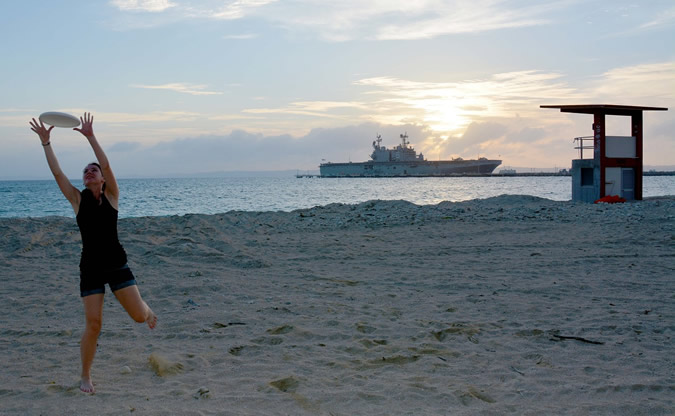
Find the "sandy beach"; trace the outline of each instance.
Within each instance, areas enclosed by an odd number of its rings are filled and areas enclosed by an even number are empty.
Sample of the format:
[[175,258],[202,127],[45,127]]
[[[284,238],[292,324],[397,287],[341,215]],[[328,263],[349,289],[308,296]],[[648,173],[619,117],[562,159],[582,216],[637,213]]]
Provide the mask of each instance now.
[[291,212],[229,212],[224,214],[120,219],[120,236],[144,298],[160,317],[155,331],[132,321],[108,290],[99,345],[92,372],[97,391],[93,396],[79,392],[79,340],[85,324],[78,286],[80,235],[73,217],[0,219],[0,344],[1,348],[0,415],[122,414],[145,415],[544,415],[671,415],[675,407],[675,197],[660,197],[634,203],[608,205],[559,202],[524,196],[502,197],[421,207],[402,201],[373,201],[355,205],[336,204]]

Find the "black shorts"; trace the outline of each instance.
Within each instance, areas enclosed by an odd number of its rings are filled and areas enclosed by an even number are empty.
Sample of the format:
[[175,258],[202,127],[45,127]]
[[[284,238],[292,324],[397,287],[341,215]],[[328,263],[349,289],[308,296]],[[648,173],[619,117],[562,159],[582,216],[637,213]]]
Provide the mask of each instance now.
[[93,271],[80,271],[80,293],[82,298],[94,294],[105,294],[105,285],[108,284],[112,292],[131,286],[136,285],[134,276],[129,266],[125,264],[122,268],[107,270]]

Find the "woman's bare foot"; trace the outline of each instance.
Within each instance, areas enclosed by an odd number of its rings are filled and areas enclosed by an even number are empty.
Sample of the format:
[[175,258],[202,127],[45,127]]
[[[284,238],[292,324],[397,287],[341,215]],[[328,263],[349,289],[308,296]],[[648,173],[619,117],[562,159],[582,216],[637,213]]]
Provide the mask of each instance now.
[[156,325],[157,321],[157,317],[152,310],[148,307],[148,310],[146,322],[147,323],[149,328],[153,330]]
[[80,388],[81,391],[87,393],[94,393],[95,391],[93,383],[90,378],[82,378]]

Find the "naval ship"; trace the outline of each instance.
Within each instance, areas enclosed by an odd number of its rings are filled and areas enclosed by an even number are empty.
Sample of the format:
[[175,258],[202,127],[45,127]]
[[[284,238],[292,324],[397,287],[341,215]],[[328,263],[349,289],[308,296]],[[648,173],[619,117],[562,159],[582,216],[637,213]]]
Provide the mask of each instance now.
[[320,164],[320,177],[389,177],[410,176],[414,177],[433,176],[455,176],[477,174],[491,174],[497,166],[501,164],[502,160],[489,160],[483,157],[472,160],[466,160],[459,158],[448,160],[431,161],[425,160],[422,153],[418,154],[410,145],[407,134],[400,134],[401,144],[391,149],[381,146],[382,137],[378,134],[372,145],[374,150],[371,155],[371,160],[364,162],[333,163],[329,162]]

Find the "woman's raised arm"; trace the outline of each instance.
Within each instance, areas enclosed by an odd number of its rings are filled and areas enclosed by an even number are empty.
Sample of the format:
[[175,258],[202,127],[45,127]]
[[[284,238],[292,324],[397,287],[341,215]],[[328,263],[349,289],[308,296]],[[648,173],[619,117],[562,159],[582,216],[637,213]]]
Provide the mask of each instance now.
[[79,208],[79,206],[81,195],[78,189],[73,186],[61,169],[55,154],[52,148],[50,140],[50,134],[53,127],[52,125],[48,130],[40,120],[39,124],[34,118],[30,121],[31,130],[38,134],[43,147],[48,164],[53,175],[62,193],[71,204],[76,214]]
[[117,208],[117,204],[119,197],[119,188],[107,157],[105,153],[95,137],[93,130],[93,117],[90,113],[86,113],[80,118],[81,122],[81,128],[74,128],[73,130],[78,131],[86,137],[90,144],[94,152],[104,177],[106,186],[105,191],[106,196],[114,207]]

